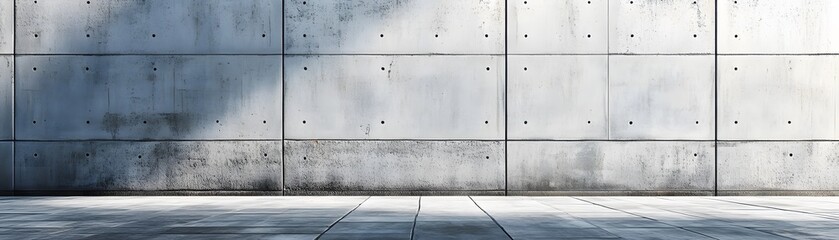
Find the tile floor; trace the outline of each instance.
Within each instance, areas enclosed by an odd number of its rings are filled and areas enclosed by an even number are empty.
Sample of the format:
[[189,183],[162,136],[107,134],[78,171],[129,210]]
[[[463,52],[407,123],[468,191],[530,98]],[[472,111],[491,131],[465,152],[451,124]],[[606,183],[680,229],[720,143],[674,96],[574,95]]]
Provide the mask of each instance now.
[[0,239],[307,239],[579,239],[832,239],[839,238],[839,198],[833,197],[471,197],[456,197],[0,197]]

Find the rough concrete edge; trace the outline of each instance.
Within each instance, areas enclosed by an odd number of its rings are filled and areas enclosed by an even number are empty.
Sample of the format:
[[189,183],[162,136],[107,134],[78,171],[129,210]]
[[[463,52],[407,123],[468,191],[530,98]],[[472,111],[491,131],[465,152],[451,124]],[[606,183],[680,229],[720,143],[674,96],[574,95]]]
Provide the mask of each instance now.
[[285,196],[467,196],[505,196],[505,190],[475,190],[471,191],[465,190],[449,190],[451,191],[443,190],[380,190],[358,191],[316,191],[294,190],[285,190]]
[[508,192],[509,196],[714,196],[714,190],[664,190],[660,191],[656,190],[630,190],[584,191],[527,191],[511,190]]
[[172,190],[174,191],[23,191],[17,190],[19,191],[7,192],[0,192],[0,196],[5,194],[9,194],[5,196],[280,196],[284,195],[283,191],[208,191]]
[[839,190],[718,190],[718,196],[839,196]]

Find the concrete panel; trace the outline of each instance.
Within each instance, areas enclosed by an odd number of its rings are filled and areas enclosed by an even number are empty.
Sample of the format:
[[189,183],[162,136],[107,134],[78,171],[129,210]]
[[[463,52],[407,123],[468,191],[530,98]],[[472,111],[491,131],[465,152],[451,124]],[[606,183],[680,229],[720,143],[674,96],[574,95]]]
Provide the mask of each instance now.
[[600,56],[578,56],[509,56],[508,61],[509,67],[508,71],[509,117],[508,131],[511,139],[608,139],[607,104],[608,94],[608,57],[604,55]]
[[813,53],[839,53],[839,32],[833,30],[839,20],[839,1],[831,0],[799,0],[795,1],[781,0],[740,0],[736,1],[719,1],[718,15],[719,27],[719,54],[741,54],[754,53],[777,54],[786,53],[790,54]]
[[14,153],[13,149],[14,147],[14,143],[9,141],[0,142],[0,194],[3,191],[10,191],[14,189]]
[[0,54],[14,54],[14,0],[0,0]]
[[286,89],[286,138],[295,139],[504,139],[504,58],[496,56],[286,56]]
[[835,56],[720,56],[718,61],[719,87],[719,138],[725,140],[791,140],[836,139],[839,134],[836,124],[839,113],[839,95],[839,58]]
[[499,141],[285,141],[284,157],[285,161],[286,186],[289,191],[366,191],[387,190],[452,191],[473,190],[504,191],[504,143]]
[[508,145],[508,182],[510,191],[674,191],[714,190],[714,142],[667,142],[663,141],[647,142],[634,141],[628,142],[562,142],[510,141]]
[[508,50],[510,54],[563,54],[567,53],[576,54],[604,54],[608,52],[608,0],[572,1],[534,1],[507,1],[508,11]]
[[16,65],[19,78],[26,80],[18,82],[16,123],[18,138],[23,140],[152,139],[280,139],[282,135],[282,57],[278,56],[18,56]]
[[100,54],[123,53],[142,54],[146,53],[189,54],[278,54],[282,52],[282,2],[277,0],[241,0],[237,1],[219,0],[130,0],[106,1],[16,0],[17,6],[16,50],[18,54]]
[[611,56],[610,60],[609,77],[609,101],[610,135],[612,139],[645,139],[714,140],[714,63],[714,56]]
[[394,1],[390,0],[329,0],[323,1],[285,0],[285,53],[296,54],[316,53],[321,54],[399,54],[414,53],[504,54],[504,1],[498,0],[467,1],[429,0]]
[[2,55],[0,58],[0,140],[12,140],[14,136],[14,121],[14,57],[11,55]]
[[821,142],[809,141],[807,142],[720,142],[718,150],[718,182],[720,190],[731,191],[811,190],[829,190],[834,191],[839,189],[839,160],[839,142]]
[[610,53],[638,53],[642,54],[659,53],[698,53],[713,54],[715,50],[715,22],[715,0],[684,0],[672,1],[650,0],[612,1],[609,5],[609,21]]
[[281,142],[250,142],[234,141],[212,142],[121,142],[16,142],[16,190],[39,190],[51,191],[56,190],[282,190],[282,167]]

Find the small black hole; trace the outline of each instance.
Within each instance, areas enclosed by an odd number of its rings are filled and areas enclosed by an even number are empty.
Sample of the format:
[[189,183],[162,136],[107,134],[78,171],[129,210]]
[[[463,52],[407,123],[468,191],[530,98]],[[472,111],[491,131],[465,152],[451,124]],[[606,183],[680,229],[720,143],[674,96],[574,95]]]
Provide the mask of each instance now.
[[383,38],[385,36],[382,34],[380,34],[380,37]]
[[485,124],[488,124],[488,121],[485,121]]
[[219,123],[219,120],[214,121],[217,123]]
[[157,71],[157,68],[153,68],[153,71]]
[[306,67],[303,68],[305,72],[306,71],[309,69]]
[[793,153],[790,153],[789,156],[792,157],[793,157]]
[[629,125],[633,125],[633,121],[629,121]]
[[86,37],[89,38],[90,36],[90,34],[86,34]]
[[634,2],[632,1],[630,1],[630,4],[634,4]]
[[138,159],[143,157],[142,156],[142,155],[138,155]]
[[696,121],[695,124],[699,124],[699,121]]
[[265,38],[266,36],[266,34],[262,34],[262,37]]
[[738,124],[739,122],[738,121],[734,121],[734,124]]
[[439,35],[437,34],[435,34],[435,38],[439,37]]
[[36,124],[38,122],[36,121],[32,121],[33,124]]
[[143,121],[143,124],[147,124],[147,121]]
[[524,4],[527,4],[527,1],[524,1]]
[[264,120],[263,123],[264,124],[266,124],[268,122]]
[[303,5],[306,5],[308,3],[305,1],[303,1]]
[[152,34],[152,37],[155,38],[156,36],[156,34]]
[[591,4],[591,1],[586,2],[589,4]]
[[385,67],[381,67],[381,70],[384,71],[385,71]]
[[382,121],[379,123],[384,124],[385,124],[385,121]]
[[304,124],[306,124],[306,121],[304,120],[301,122]]
[[591,35],[589,34],[586,36],[589,38],[591,38]]
[[266,153],[265,152],[264,157],[267,157],[269,155]]
[[490,157],[488,156],[486,156],[486,159],[490,159]]
[[34,34],[34,37],[37,38],[40,36],[38,34]]
[[485,38],[488,38],[489,35],[487,34],[485,34]]
[[526,71],[529,69],[526,67],[524,67],[523,70]]
[[307,160],[307,157],[303,157],[304,160]]
[[696,0],[695,2],[694,0],[693,4],[697,4]]
[[32,155],[35,157],[37,157],[39,155],[36,153]]
[[524,124],[528,124],[528,121],[524,121]]
[[85,155],[89,157],[91,155],[89,153],[85,153],[87,154]]
[[303,34],[303,37],[306,38],[307,36],[307,34]]
[[591,121],[587,121],[587,124],[591,124]]
[[86,124],[90,124],[90,121],[86,121]]
[[529,36],[526,34],[523,36],[526,38]]
[[89,67],[85,67],[85,70],[88,71],[89,71]]
[[734,70],[737,71],[740,69],[737,67],[735,67]]
[[35,67],[33,67],[33,71],[37,71],[37,68]]
[[634,34],[631,34],[630,37],[634,38]]
[[490,71],[491,68],[490,67],[486,67],[486,70],[489,71]]
[[734,35],[735,39],[736,38],[740,37],[738,35]]
[[696,153],[692,154],[696,157],[699,155]]
[[87,4],[90,4],[90,1],[87,1]]

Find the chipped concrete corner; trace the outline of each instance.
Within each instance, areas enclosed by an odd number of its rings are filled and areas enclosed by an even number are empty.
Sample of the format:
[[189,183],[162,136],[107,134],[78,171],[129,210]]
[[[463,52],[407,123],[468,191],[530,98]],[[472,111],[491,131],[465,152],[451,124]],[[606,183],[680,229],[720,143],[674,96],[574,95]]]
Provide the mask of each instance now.
[[839,1],[738,0],[534,1],[364,0],[172,0],[50,1],[0,0],[0,192],[224,192],[312,195],[335,194],[650,195],[837,194],[839,162],[839,113],[839,32],[829,30],[839,19]]

